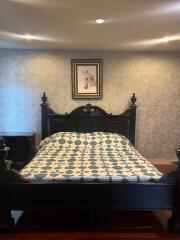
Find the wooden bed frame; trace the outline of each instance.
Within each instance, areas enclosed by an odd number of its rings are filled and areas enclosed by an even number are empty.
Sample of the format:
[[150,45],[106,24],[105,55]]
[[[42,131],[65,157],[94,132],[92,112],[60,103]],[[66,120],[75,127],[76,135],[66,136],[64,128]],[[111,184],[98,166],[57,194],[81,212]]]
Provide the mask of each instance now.
[[104,132],[118,133],[123,135],[127,137],[131,141],[134,146],[135,142],[135,132],[136,110],[136,98],[134,93],[131,99],[131,104],[129,108],[122,114],[118,115],[109,114],[105,112],[102,108],[88,104],[85,106],[78,107],[69,114],[61,115],[55,113],[52,109],[48,107],[47,101],[47,97],[44,92],[42,98],[43,103],[41,104],[42,116],[42,139],[54,133],[59,132],[80,132],[84,133],[91,132],[95,132],[99,131]]
[[[176,183],[171,184],[165,183],[88,183],[67,183],[61,182],[59,183],[27,182],[19,173],[12,170],[2,169],[0,171],[0,230],[11,230],[15,228],[14,220],[11,215],[11,210],[21,210],[58,209],[85,209],[89,211],[97,209],[132,210],[158,211],[171,210],[172,216],[168,225],[170,230],[180,231],[180,149],[178,149],[177,154],[179,161],[177,165],[176,176]],[[89,105],[78,107],[69,114],[61,115],[54,113],[47,103],[47,95],[43,93],[41,106],[42,114],[42,139],[56,132],[65,131],[88,132],[100,131],[120,133],[124,135],[135,145],[136,98],[134,93],[131,98],[130,105],[124,113],[119,115],[108,114],[102,109],[96,106]],[[3,151],[1,151],[0,160],[3,159],[2,155]]]

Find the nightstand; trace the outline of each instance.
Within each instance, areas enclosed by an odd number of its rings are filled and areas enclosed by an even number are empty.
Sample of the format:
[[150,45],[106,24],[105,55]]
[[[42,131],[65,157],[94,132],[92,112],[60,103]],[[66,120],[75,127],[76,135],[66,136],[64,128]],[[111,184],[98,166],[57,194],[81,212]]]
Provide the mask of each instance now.
[[32,159],[35,154],[35,133],[31,132],[0,132],[0,137],[1,135],[4,139],[6,144],[10,149],[7,159],[11,160],[13,163],[12,162],[12,167],[19,169],[18,170],[22,168]]

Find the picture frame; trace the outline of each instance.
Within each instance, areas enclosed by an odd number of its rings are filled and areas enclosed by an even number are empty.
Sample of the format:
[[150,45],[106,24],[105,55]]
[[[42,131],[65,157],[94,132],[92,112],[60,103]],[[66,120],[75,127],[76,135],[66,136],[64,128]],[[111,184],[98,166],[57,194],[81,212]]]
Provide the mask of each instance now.
[[75,99],[101,99],[103,95],[102,90],[103,85],[102,80],[102,59],[72,59],[71,62],[71,67],[72,87],[72,98]]

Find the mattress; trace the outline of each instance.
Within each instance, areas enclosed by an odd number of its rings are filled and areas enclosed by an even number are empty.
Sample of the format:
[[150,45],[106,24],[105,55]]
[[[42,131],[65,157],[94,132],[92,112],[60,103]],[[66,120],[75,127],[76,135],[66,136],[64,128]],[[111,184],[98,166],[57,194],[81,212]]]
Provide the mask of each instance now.
[[52,135],[40,143],[40,149],[37,154],[27,166],[20,172],[22,176],[31,181],[40,182],[57,182],[61,181],[66,182],[145,182],[158,180],[163,175],[154,166],[138,153],[138,152],[132,145],[128,139],[121,135],[113,133],[96,132],[92,133],[61,132]]

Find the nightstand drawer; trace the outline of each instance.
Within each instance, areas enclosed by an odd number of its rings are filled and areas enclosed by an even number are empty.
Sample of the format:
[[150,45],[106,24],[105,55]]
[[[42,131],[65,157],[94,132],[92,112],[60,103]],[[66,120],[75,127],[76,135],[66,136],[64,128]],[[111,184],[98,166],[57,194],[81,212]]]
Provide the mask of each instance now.
[[8,159],[13,161],[16,162],[22,162],[23,164],[31,160],[35,153],[35,134],[33,133],[7,133],[3,132],[5,133],[0,133],[0,136],[4,137],[6,145],[10,148],[9,154],[8,155]]
[[12,159],[10,159],[14,162],[26,162],[27,160],[27,156],[24,154],[14,154],[16,155],[12,155]]
[[12,143],[12,146],[16,148],[21,148],[26,146],[27,144],[27,140],[25,139],[17,139],[19,140],[15,139]]
[[[11,152],[13,156],[14,155],[21,154],[26,154],[27,150],[28,149],[20,148],[12,148]],[[27,148],[27,147],[26,146],[26,148]]]

